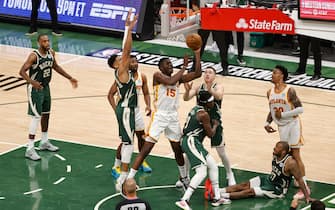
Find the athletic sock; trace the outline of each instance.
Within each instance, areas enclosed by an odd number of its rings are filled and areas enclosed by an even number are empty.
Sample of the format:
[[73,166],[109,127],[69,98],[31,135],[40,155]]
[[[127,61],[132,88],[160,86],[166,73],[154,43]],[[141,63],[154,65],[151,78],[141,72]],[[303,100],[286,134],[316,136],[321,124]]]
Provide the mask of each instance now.
[[45,144],[44,143],[48,142],[48,132],[42,132],[41,139],[41,144]]
[[185,178],[187,175],[185,164],[183,166],[179,166],[178,164],[178,167],[181,178]]
[[114,167],[120,167],[121,165],[121,160],[116,158],[115,157]]
[[34,148],[34,139],[28,139],[27,151],[28,150],[29,150],[33,148]]
[[134,178],[137,172],[137,170],[136,170],[132,168],[131,168],[128,176],[128,180],[130,178]]

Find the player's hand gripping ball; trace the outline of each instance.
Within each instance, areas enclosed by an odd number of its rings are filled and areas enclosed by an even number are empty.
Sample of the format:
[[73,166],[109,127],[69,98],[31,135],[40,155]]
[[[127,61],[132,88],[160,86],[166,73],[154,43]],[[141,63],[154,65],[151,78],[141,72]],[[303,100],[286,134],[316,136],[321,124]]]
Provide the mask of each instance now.
[[200,49],[202,45],[202,41],[201,37],[197,34],[196,33],[192,33],[192,34],[187,35],[186,39],[186,43],[188,47],[194,51]]

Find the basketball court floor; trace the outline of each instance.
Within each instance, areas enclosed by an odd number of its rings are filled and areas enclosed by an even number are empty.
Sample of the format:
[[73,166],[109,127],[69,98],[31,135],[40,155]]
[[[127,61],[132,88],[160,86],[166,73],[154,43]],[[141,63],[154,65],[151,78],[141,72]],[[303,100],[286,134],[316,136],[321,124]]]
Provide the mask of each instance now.
[[[114,113],[107,100],[107,94],[110,86],[114,80],[113,72],[106,64],[106,59],[83,55],[96,52],[105,48],[120,48],[120,40],[116,39],[68,32],[61,38],[52,38],[52,44],[57,47],[57,59],[60,65],[79,81],[79,88],[73,89],[68,81],[55,72],[51,83],[52,107],[49,135],[61,149],[58,153],[41,152],[42,160],[38,162],[33,162],[24,158],[24,146],[27,141],[27,132],[30,119],[26,114],[27,106],[27,97],[24,83],[18,75],[18,71],[30,52],[32,47],[36,47],[36,38],[24,37],[25,27],[6,24],[1,24],[0,37],[0,111],[1,115],[0,126],[1,133],[0,144],[0,174],[2,178],[0,182],[0,209],[112,209],[121,198],[115,191],[114,181],[110,174],[111,167],[114,161],[114,150],[119,143],[117,135],[117,123]],[[268,173],[271,169],[272,151],[275,143],[279,140],[278,133],[267,134],[263,127],[268,110],[266,91],[273,85],[269,82],[229,76],[227,77],[218,76],[218,81],[224,85],[225,89],[223,112],[226,148],[238,182],[245,181],[260,173]],[[325,200],[329,209],[335,209],[335,167],[333,155],[335,147],[334,131],[335,102],[334,91],[302,86],[294,86],[303,104],[305,112],[301,115],[305,145],[302,149],[302,157],[305,163],[308,182],[312,190],[312,197]],[[153,169],[153,174],[139,174],[136,178],[140,187],[139,196],[150,201],[154,209],[178,209],[174,204],[183,194],[173,187],[177,177],[177,170],[168,141],[162,136],[148,159]],[[214,209],[287,209],[296,189],[292,187],[286,199],[271,200],[262,198],[235,201],[230,205],[218,207]],[[187,49],[166,47],[151,43],[134,42],[137,52],[161,54],[173,56],[182,56]],[[297,64],[293,61],[277,59],[270,54],[264,58],[247,57],[248,66],[255,68],[264,68],[271,69],[276,62],[288,66],[292,72]],[[203,198],[203,189],[198,189],[190,201],[193,209],[213,209]],[[180,94],[180,103],[179,114],[181,125],[185,122],[186,115],[195,103],[194,101],[184,102]],[[152,75],[157,69],[156,65],[140,64],[140,71],[146,74],[152,85]],[[324,72],[328,78],[333,78],[334,63],[328,62]],[[226,186],[224,168],[220,167],[220,186]],[[217,54],[206,54],[205,59],[214,63],[218,61]],[[205,141],[206,146],[219,163],[216,153]],[[299,208],[304,209],[310,208],[302,202]],[[200,78],[193,83],[201,83]],[[147,124],[150,118],[144,118]],[[180,92],[184,92],[183,85]]]

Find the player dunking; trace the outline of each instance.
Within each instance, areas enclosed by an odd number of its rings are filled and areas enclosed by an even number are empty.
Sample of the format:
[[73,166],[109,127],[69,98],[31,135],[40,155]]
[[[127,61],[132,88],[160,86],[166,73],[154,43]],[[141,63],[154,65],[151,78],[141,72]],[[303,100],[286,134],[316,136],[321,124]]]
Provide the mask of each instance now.
[[[55,52],[50,47],[49,37],[45,34],[40,34],[37,39],[39,46],[38,50],[34,50],[29,56],[21,68],[19,73],[28,83],[27,89],[29,106],[28,114],[33,117],[32,118],[29,128],[29,137],[27,149],[24,156],[32,160],[39,160],[41,159],[34,149],[34,141],[36,132],[39,122],[41,122],[42,138],[39,146],[40,150],[46,150],[54,152],[58,150],[59,148],[51,144],[48,138],[48,129],[51,104],[51,100],[49,84],[52,74],[52,69],[53,69],[71,82],[73,88],[77,88],[77,80],[72,77],[60,66],[58,64],[55,58]],[[25,72],[29,70],[29,75]]]
[[[264,128],[268,133],[272,133],[277,131],[271,127],[270,123],[273,121],[278,125],[278,129],[281,141],[287,141],[291,149],[293,158],[295,159],[300,170],[304,181],[307,187],[305,175],[305,168],[300,155],[300,148],[303,144],[303,139],[301,131],[301,124],[300,119],[298,115],[303,113],[303,109],[302,104],[296,93],[294,89],[285,83],[285,82],[288,77],[288,71],[284,66],[278,65],[274,69],[272,75],[272,82],[274,83],[274,87],[267,91],[267,96],[269,100],[269,105],[270,111],[267,117],[266,123]],[[297,195],[299,198],[303,198],[305,196],[300,190]]]
[[211,137],[211,146],[215,148],[217,152],[223,163],[226,170],[226,177],[228,180],[228,185],[232,185],[236,184],[233,172],[231,168],[230,163],[225,151],[225,144],[223,134],[223,130],[221,113],[221,109],[224,92],[224,87],[220,84],[215,82],[216,72],[214,68],[209,67],[204,70],[204,83],[198,86],[192,87],[192,83],[184,83],[185,88],[185,92],[183,97],[185,101],[188,101],[195,96],[197,97],[197,101],[198,103],[199,94],[204,91],[207,91],[214,96],[215,100],[215,107],[210,111],[210,115],[211,119],[217,119],[220,123],[216,131],[215,135]]
[[141,163],[151,151],[158,139],[161,133],[164,132],[166,137],[169,139],[172,149],[174,152],[181,179],[185,187],[188,185],[189,179],[186,172],[185,163],[180,144],[181,130],[178,115],[178,110],[179,84],[191,81],[192,80],[201,76],[200,50],[196,50],[195,52],[196,67],[194,72],[188,72],[187,74],[183,74],[188,64],[188,58],[184,56],[184,66],[180,71],[173,75],[173,67],[169,58],[162,58],[158,64],[160,71],[154,73],[153,77],[154,95],[154,112],[152,113],[151,120],[145,144],[143,145],[142,149],[136,158],[132,168],[129,174],[129,178],[134,178]]
[[[134,76],[136,86],[137,94],[137,98],[142,92],[144,99],[146,106],[145,111],[146,115],[150,115],[151,111],[150,96],[147,79],[146,75],[138,70],[138,62],[135,56],[131,55],[131,59],[130,63],[129,68],[132,72]],[[138,150],[140,151],[144,142],[145,133],[144,131],[145,127],[144,120],[142,116],[140,108],[139,103],[135,109],[135,133],[137,137],[138,141]],[[112,176],[117,179],[120,175],[121,157],[121,150],[122,142],[118,147],[114,165],[112,169]],[[118,91],[116,82],[115,81],[110,89],[108,96],[108,99],[114,111],[116,111],[117,104],[114,98]],[[151,172],[152,170],[148,163],[144,160],[140,168],[143,172]]]
[[124,34],[125,38],[123,50],[121,56],[113,55],[108,59],[108,64],[111,68],[115,69],[115,80],[117,84],[118,89],[120,98],[116,108],[116,114],[118,122],[119,128],[119,136],[122,142],[121,153],[121,173],[117,181],[116,186],[116,190],[121,191],[122,185],[127,177],[128,175],[128,169],[132,154],[134,149],[133,145],[135,126],[135,108],[137,105],[137,99],[136,86],[133,74],[129,71],[130,55],[132,44],[132,31],[137,21],[137,17],[136,15],[132,21],[131,18],[131,10],[129,10],[125,26],[125,30]]

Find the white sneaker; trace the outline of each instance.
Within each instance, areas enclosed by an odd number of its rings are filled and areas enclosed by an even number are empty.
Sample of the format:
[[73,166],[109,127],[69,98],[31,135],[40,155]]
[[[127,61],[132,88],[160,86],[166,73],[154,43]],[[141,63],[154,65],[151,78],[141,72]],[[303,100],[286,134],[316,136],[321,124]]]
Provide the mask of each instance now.
[[53,152],[55,152],[59,150],[59,149],[58,147],[53,145],[48,141],[44,143],[39,145],[40,150],[47,150]]
[[31,150],[26,150],[25,155],[25,157],[35,161],[40,160],[41,158],[37,153],[34,148],[29,149]]
[[210,204],[215,207],[222,205],[231,204],[231,200],[229,199],[223,198],[219,198],[221,199],[214,199],[212,203]]
[[191,209],[188,203],[186,202],[188,201],[182,200],[178,201],[174,203],[179,207],[184,210],[191,210]]
[[228,182],[228,186],[231,186],[236,185],[236,181],[234,177],[234,174],[233,173],[229,173],[231,174],[227,175]]

